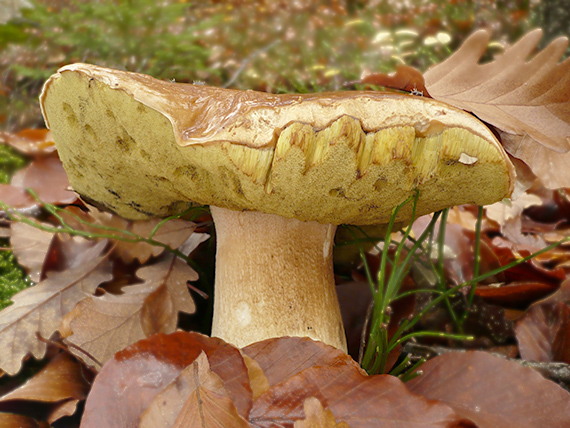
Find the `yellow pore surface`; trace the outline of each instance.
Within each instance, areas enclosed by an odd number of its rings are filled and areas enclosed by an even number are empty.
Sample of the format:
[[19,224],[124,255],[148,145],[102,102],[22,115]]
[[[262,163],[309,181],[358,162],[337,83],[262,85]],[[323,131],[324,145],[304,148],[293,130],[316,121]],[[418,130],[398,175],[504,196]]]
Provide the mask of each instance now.
[[[508,160],[497,146],[461,127],[443,127],[428,135],[419,135],[412,123],[365,133],[358,119],[348,116],[341,117],[322,130],[316,130],[309,124],[293,122],[281,130],[273,147],[253,148],[226,141],[218,141],[181,147],[176,141],[170,121],[162,114],[136,101],[126,91],[114,90],[96,81],[88,81],[79,75],[65,72],[66,77],[53,82],[45,99],[44,108],[62,160],[74,189],[87,199],[128,218],[136,219],[176,214],[194,203],[212,205],[238,210],[254,210],[306,221],[339,224],[377,224],[388,222],[393,207],[401,203],[417,189],[421,192],[416,215],[432,212],[451,206],[468,203],[489,204],[508,196],[512,178],[509,174]],[[412,214],[410,206],[401,211],[399,219],[404,220]]]

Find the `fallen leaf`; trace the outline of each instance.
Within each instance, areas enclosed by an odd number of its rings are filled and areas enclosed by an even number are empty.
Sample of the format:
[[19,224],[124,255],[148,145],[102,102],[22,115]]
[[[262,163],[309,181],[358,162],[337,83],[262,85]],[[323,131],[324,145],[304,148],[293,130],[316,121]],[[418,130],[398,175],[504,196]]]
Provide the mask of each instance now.
[[47,402],[56,402],[70,399],[81,400],[85,398],[89,390],[89,386],[82,372],[82,368],[69,354],[62,352],[57,355],[40,371],[21,386],[13,391],[1,397],[0,401],[15,400],[21,400]]
[[377,73],[368,74],[362,77],[359,83],[365,83],[400,90],[411,92],[413,95],[430,96],[425,86],[424,77],[419,70],[412,67],[404,65],[400,65],[396,67],[396,72],[391,74]]
[[0,428],[49,428],[49,425],[43,422],[38,422],[33,419],[29,417],[14,414],[6,413],[0,413]]
[[85,239],[81,237],[66,235],[68,234],[56,234],[51,241],[43,263],[41,278],[45,278],[47,272],[54,271],[63,271],[77,267],[86,262],[86,257],[89,257],[90,250],[102,240],[90,239]]
[[258,363],[253,359],[246,355],[242,353],[243,359],[248,371],[249,380],[250,386],[252,390],[252,397],[254,400],[266,391],[270,386],[269,382],[263,371]]
[[[174,219],[166,222],[161,226],[154,235],[153,239],[172,248],[178,248],[190,237],[195,229],[194,223],[178,219]],[[141,263],[145,263],[151,257],[160,255],[165,249],[160,246],[153,246],[144,242],[130,243],[118,240],[115,249],[116,254],[126,263],[130,263],[136,259]],[[160,219],[153,219],[149,220],[132,222],[129,231],[138,235],[148,238],[161,221]]]
[[7,184],[0,184],[0,201],[6,204],[15,209],[30,208],[38,205],[38,204],[26,189],[20,187],[14,186]]
[[159,334],[140,341],[117,353],[102,369],[96,378],[86,403],[81,428],[120,428],[136,426],[143,412],[160,392],[203,352],[207,355],[211,370],[222,379],[241,417],[247,417],[252,405],[252,395],[246,367],[237,348],[224,342],[220,339],[212,338],[195,333],[177,332],[167,335]]
[[91,296],[81,301],[67,320],[73,334],[65,339],[76,346],[70,349],[72,353],[89,365],[105,364],[114,354],[132,343],[156,333],[170,333],[175,331],[179,312],[193,313],[196,309],[185,282],[198,279],[196,272],[180,259],[170,256],[158,263],[140,268],[137,274],[145,283],[123,287],[123,294],[117,295],[108,293],[100,297]]
[[333,347],[306,337],[278,337],[254,343],[242,349],[243,353],[256,361],[267,378],[270,386],[276,385],[302,371],[315,366],[349,366],[363,373],[365,373],[352,358],[345,353]]
[[306,399],[303,405],[304,411],[306,418],[302,420],[299,420],[294,423],[294,428],[350,428],[350,426],[344,422],[337,423],[336,419],[329,409],[325,410],[319,400],[315,397],[311,397]]
[[197,426],[226,428],[224,427],[246,428],[251,426],[239,414],[227,391],[221,378],[211,371],[206,354],[202,352],[193,363],[187,367],[168,385],[157,395],[142,415],[139,424],[140,428],[173,428],[192,427]]
[[9,145],[19,151],[28,155],[34,155],[34,156],[50,154],[57,150],[50,131],[46,129],[25,129],[17,133],[0,132],[0,141]]
[[485,215],[499,224],[501,232],[502,231],[506,223],[518,219],[520,225],[520,217],[525,209],[531,206],[538,206],[542,205],[542,199],[539,197],[530,193],[523,193],[515,201],[499,202],[485,207]]
[[13,222],[11,225],[11,238],[10,243],[19,264],[25,268],[32,281],[36,282],[40,282],[44,263],[47,253],[53,238],[54,234],[49,232],[43,231],[36,227],[20,222]]
[[56,157],[47,157],[43,158],[37,158],[31,162],[28,166],[16,172],[12,178],[10,185],[25,189],[30,188],[34,190],[40,200],[47,203],[56,204],[69,204],[74,202],[77,198],[76,194],[68,189],[69,183],[67,175],[60,160]]
[[86,296],[93,293],[98,286],[111,278],[109,261],[101,254],[107,243],[103,241],[91,249],[89,261],[79,267],[63,272],[51,273],[47,279],[30,288],[25,289],[13,297],[14,304],[8,307],[0,312],[0,341],[3,345],[0,349],[0,367],[7,373],[12,375],[18,372],[23,358],[30,353],[37,358],[42,358],[46,349],[46,344],[37,338],[37,334],[48,339],[58,328],[64,316],[82,299]]
[[498,128],[504,133],[508,134],[509,138],[502,138],[505,148],[511,155],[524,161],[539,178],[549,187],[570,187],[570,177],[568,168],[557,169],[552,167],[567,165],[570,147],[570,110],[569,106],[570,92],[570,60],[559,63],[568,43],[566,38],[559,38],[553,41],[544,49],[528,61],[528,57],[535,49],[542,35],[542,30],[532,30],[491,63],[477,64],[487,48],[490,35],[487,30],[480,30],[471,35],[458,50],[445,61],[428,70],[424,75],[427,89],[433,98],[473,113],[482,120]]
[[516,323],[515,331],[521,357],[526,360],[545,362],[559,362],[570,363],[570,307],[561,301],[556,304],[547,304],[535,305],[529,309],[523,317]]
[[488,286],[480,285],[475,290],[475,294],[490,303],[500,305],[507,307],[520,307],[545,296],[555,291],[556,287],[546,283],[534,281],[514,281],[507,284],[501,284],[498,286]]
[[446,405],[414,394],[396,377],[385,375],[365,376],[360,369],[351,365],[344,365],[335,367],[311,367],[280,383],[273,386],[256,400],[250,414],[249,420],[253,427],[289,427],[304,418],[303,406],[307,398],[316,397],[324,407],[330,409],[336,419],[343,421],[353,428],[399,428],[420,426],[425,428],[469,426],[471,425],[457,425],[464,422]]
[[[179,247],[196,244],[191,248],[180,250],[187,254],[195,249],[198,245],[210,236],[206,234],[194,234],[195,223],[179,219],[174,219],[164,222],[157,230],[156,228],[163,220],[157,219],[130,222],[115,214],[98,211],[95,207],[90,207],[90,211],[86,212],[76,207],[67,207],[61,214],[69,226],[75,229],[87,231],[93,233],[108,233],[119,236],[115,241],[114,253],[126,263],[130,263],[136,260],[141,263],[145,263],[152,257],[157,257],[165,251],[164,247],[151,245],[145,242],[126,242],[127,239],[133,239],[133,234],[147,238],[154,232],[152,239],[175,249]],[[105,230],[105,228],[113,228],[114,230]]]
[[561,428],[570,426],[570,394],[555,383],[545,379],[532,369],[479,351],[472,352],[452,352],[439,356],[424,363],[420,369],[422,375],[406,383],[413,392],[434,400],[438,400],[450,406],[459,414],[475,422],[479,428],[534,428],[538,427]]
[[78,402],[85,399],[89,390],[90,385],[87,381],[80,365],[66,353],[60,353],[53,358],[44,368],[20,387],[0,398],[0,402],[12,400],[19,400],[58,403],[50,413],[48,419],[50,423],[64,416],[70,416],[75,412]]

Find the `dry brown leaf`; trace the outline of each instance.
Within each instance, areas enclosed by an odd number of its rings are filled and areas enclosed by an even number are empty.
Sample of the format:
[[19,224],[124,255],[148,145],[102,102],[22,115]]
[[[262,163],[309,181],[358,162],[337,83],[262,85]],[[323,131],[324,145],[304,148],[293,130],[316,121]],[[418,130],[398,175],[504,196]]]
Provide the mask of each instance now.
[[86,379],[81,367],[77,362],[66,353],[60,353],[53,358],[44,368],[24,384],[15,390],[3,396],[0,401],[18,400],[47,402],[54,403],[59,402],[50,413],[48,419],[50,423],[64,416],[70,416],[75,412],[78,401],[85,399],[89,390],[90,386]]
[[[121,295],[106,294],[100,297],[92,296],[82,300],[67,321],[74,334],[65,339],[76,346],[70,349],[77,356],[89,365],[105,364],[114,354],[132,343],[156,333],[170,333],[175,331],[179,312],[193,313],[195,309],[194,303],[188,291],[186,281],[199,279],[197,273],[180,259],[169,256],[159,263],[139,269],[137,275],[146,282],[124,287]],[[89,357],[94,356],[97,362]]]
[[78,400],[71,399],[60,403],[53,408],[49,413],[47,420],[50,424],[62,418],[62,417],[69,416],[73,415],[76,411],[78,406]]
[[253,395],[254,400],[262,394],[269,389],[270,385],[268,380],[260,366],[255,360],[246,355],[242,352],[243,359],[248,371],[249,380]]
[[168,428],[194,426],[222,427],[249,427],[249,425],[238,413],[221,378],[211,371],[207,356],[203,351],[193,363],[187,367],[167,386],[158,394],[140,418],[140,428]]
[[[178,219],[174,219],[164,223],[153,237],[153,239],[167,245],[171,248],[178,248],[191,236],[195,228],[194,223]],[[129,263],[136,259],[141,263],[145,263],[152,256],[156,257],[164,251],[164,247],[153,246],[144,242],[132,243],[118,241],[115,252],[124,262]],[[148,238],[153,230],[161,221],[160,219],[152,219],[150,220],[133,222],[129,230],[138,235]]]
[[81,400],[85,398],[89,390],[90,386],[83,375],[81,366],[68,353],[60,353],[53,358],[45,367],[24,384],[15,390],[1,397],[0,401],[15,400],[21,400],[47,402],[56,402],[70,399]]
[[55,152],[56,148],[50,131],[46,129],[26,129],[14,134],[7,132],[0,132],[0,141],[9,145],[19,151],[28,155],[45,155]]
[[515,331],[521,357],[526,360],[545,362],[559,362],[570,363],[570,307],[561,301],[556,304],[549,304],[533,305],[520,320],[516,323]]
[[[559,63],[568,43],[566,38],[558,38],[527,62],[528,57],[534,52],[542,34],[541,30],[531,31],[492,62],[484,65],[477,64],[487,47],[490,36],[486,30],[480,30],[471,35],[451,57],[427,71],[424,76],[427,88],[433,98],[473,113],[511,137],[503,140],[506,150],[513,156],[523,160],[548,187],[570,187],[570,176],[568,167],[570,143],[570,60]],[[556,159],[567,166],[563,169],[553,169]]]
[[[128,232],[148,238],[156,227],[163,220],[157,219],[130,222],[114,214],[100,211],[93,207],[89,207],[91,211],[85,212],[75,207],[67,207],[62,215],[70,227],[95,233],[111,233],[127,239],[132,238]],[[190,239],[199,241],[196,246],[208,238],[208,234],[193,234],[195,223],[179,219],[173,219],[162,224],[152,238],[157,241],[172,248],[178,248]],[[137,259],[141,264],[147,262],[149,258],[158,256],[164,252],[164,248],[160,246],[154,246],[144,242],[133,243],[117,240],[113,252],[126,263],[130,263]],[[111,227],[119,231],[105,231],[96,226]],[[195,246],[187,252],[183,251],[187,254],[195,249]],[[90,224],[81,223],[79,219]]]
[[13,222],[11,225],[11,246],[19,264],[26,268],[26,270],[32,281],[36,282],[40,281],[44,263],[46,256],[54,235],[53,233],[43,231],[37,228],[27,224],[19,222]]
[[438,400],[449,405],[459,414],[475,422],[479,428],[535,428],[539,427],[558,428],[567,428],[570,424],[570,394],[554,382],[545,379],[533,369],[490,355],[485,352],[452,352],[433,358],[421,366],[422,375],[408,382],[407,386],[414,392],[434,400]]
[[344,422],[337,422],[330,409],[325,410],[319,400],[315,397],[311,397],[306,399],[303,405],[304,411],[306,418],[303,420],[296,421],[294,424],[294,428],[350,428],[350,426]]
[[42,422],[38,422],[31,418],[30,417],[7,413],[0,413],[0,428],[49,428],[48,424]]
[[425,86],[424,78],[420,71],[412,67],[404,65],[400,65],[396,67],[396,72],[391,74],[375,73],[367,74],[361,78],[360,83],[366,83],[411,92],[415,95],[429,96]]
[[409,391],[399,379],[388,375],[365,376],[358,368],[348,365],[332,367],[322,366],[309,368],[272,387],[255,401],[249,417],[250,423],[257,428],[289,427],[304,417],[303,405],[306,398],[315,397],[334,414],[337,419],[349,424],[353,428],[400,428],[405,427],[446,428],[471,425],[457,425],[463,422],[463,418],[458,417],[447,405],[421,397]]
[[234,347],[220,340],[195,333],[176,332],[168,335],[158,334],[138,342],[119,352],[103,368],[96,378],[85,406],[85,411],[82,422],[82,428],[114,428],[135,427],[144,411],[165,386],[174,380],[183,369],[190,364],[204,351],[207,355],[211,370],[222,379],[239,414],[246,418],[252,406],[252,395],[246,367],[238,350]]
[[333,347],[307,337],[278,337],[254,343],[242,349],[242,353],[255,360],[259,365],[271,386],[275,385],[310,367],[317,366],[349,366],[362,373],[365,373],[356,362],[344,352]]
[[107,242],[102,241],[90,250],[88,261],[82,265],[64,272],[51,273],[47,279],[32,287],[25,289],[13,297],[14,304],[0,312],[0,367],[9,374],[14,374],[19,371],[23,358],[30,353],[37,358],[43,358],[46,348],[46,343],[38,339],[37,334],[48,339],[58,328],[64,316],[75,307],[78,301],[93,293],[100,284],[111,279],[110,265],[106,258],[101,255]]
[[46,157],[44,158],[37,158],[31,162],[28,166],[16,172],[12,178],[10,185],[25,189],[30,188],[35,191],[41,201],[53,204],[69,204],[74,202],[77,198],[76,194],[68,189],[69,183],[67,175],[59,158],[55,157]]
[[0,201],[8,205],[13,208],[19,209],[24,208],[28,208],[33,207],[39,205],[25,189],[7,184],[0,184]]

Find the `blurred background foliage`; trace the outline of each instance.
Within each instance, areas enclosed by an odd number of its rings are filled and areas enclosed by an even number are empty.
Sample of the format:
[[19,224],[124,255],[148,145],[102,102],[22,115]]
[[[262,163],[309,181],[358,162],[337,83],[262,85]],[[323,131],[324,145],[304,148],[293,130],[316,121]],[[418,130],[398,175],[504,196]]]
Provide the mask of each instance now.
[[357,79],[365,72],[390,71],[398,64],[405,63],[423,70],[447,57],[473,29],[488,28],[494,30],[491,54],[532,27],[549,25],[549,19],[557,22],[558,27],[546,32],[545,41],[568,29],[551,5],[565,2],[528,0],[402,0],[336,0],[322,1],[300,0],[232,0],[228,1],[140,0],[0,0],[0,129],[11,131],[43,125],[36,101],[44,81],[62,65],[75,62],[85,62],[150,74],[156,77],[184,82],[202,81],[210,85],[275,92],[301,92],[346,89],[346,83]]

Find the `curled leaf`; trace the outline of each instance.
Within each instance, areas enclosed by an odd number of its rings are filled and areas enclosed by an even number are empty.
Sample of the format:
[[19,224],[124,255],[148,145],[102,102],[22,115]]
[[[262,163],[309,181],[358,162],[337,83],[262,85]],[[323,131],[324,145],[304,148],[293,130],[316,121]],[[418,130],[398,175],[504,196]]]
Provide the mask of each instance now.
[[487,47],[490,36],[489,32],[481,30],[472,34],[450,58],[427,71],[424,76],[427,88],[433,98],[472,112],[484,121],[500,129],[507,137],[502,139],[506,149],[511,155],[524,161],[547,186],[570,187],[570,175],[567,168],[556,169],[552,166],[567,166],[570,146],[570,60],[559,63],[568,43],[567,38],[560,38],[553,41],[543,50],[527,61],[535,49],[542,35],[541,30],[531,31],[492,62],[482,65],[478,63]]

